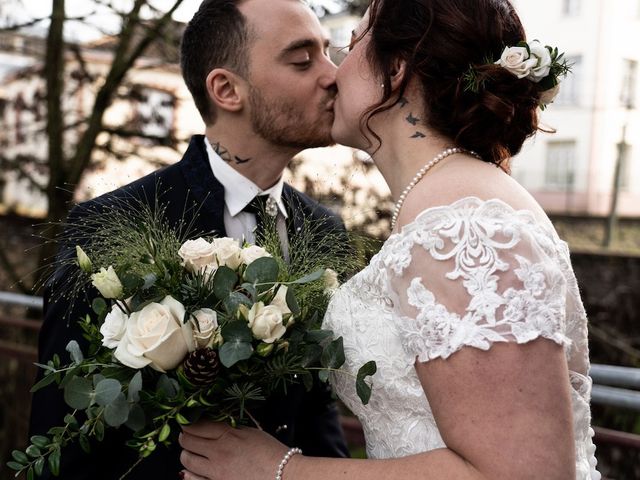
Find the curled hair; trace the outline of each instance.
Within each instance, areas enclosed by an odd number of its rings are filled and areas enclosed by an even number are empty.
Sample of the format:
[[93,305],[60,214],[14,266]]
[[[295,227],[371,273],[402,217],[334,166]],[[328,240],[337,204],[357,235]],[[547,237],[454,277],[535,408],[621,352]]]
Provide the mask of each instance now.
[[[420,85],[425,109],[423,116],[431,129],[452,140],[458,146],[477,152],[483,160],[500,166],[508,171],[510,158],[519,152],[525,140],[539,130],[537,109],[541,92],[536,84],[526,79],[519,79],[495,63],[506,45],[514,45],[526,38],[522,24],[509,0],[373,0],[370,9],[370,20],[366,31],[371,33],[367,56],[375,72],[384,80],[383,99],[366,112],[363,121],[369,131],[380,141],[368,124],[373,116],[394,106],[387,103],[395,95],[391,90],[391,79],[394,63],[400,59],[406,63],[406,73],[399,87],[398,100],[402,97],[411,79],[415,78]],[[471,67],[475,73],[475,81],[483,87],[474,92],[468,88],[465,74]]]
[[250,33],[244,15],[237,9],[242,0],[204,0],[184,31],[180,49],[180,58],[181,68],[184,80],[205,123],[209,125],[216,122],[216,111],[209,98],[206,85],[206,78],[213,69],[222,67],[227,68],[242,76],[246,76],[248,71],[248,45],[250,41]]

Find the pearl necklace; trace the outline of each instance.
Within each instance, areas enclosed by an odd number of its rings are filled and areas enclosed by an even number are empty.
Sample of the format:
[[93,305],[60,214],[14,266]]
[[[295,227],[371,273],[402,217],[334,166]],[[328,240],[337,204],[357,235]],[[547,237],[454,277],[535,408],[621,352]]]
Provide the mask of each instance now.
[[446,149],[437,155],[420,169],[403,191],[395,205],[392,215],[391,224],[391,229],[394,230],[398,216],[406,198],[409,193],[415,186],[426,174],[434,166],[445,158],[454,154],[465,153],[473,156],[479,159],[482,159],[478,154],[472,151],[457,147],[452,147]]

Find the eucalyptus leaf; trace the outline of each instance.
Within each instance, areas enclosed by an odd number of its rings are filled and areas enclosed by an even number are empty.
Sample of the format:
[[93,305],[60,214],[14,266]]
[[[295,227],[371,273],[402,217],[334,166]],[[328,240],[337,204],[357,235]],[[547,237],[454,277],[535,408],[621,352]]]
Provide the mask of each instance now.
[[371,376],[375,374],[377,370],[377,366],[375,361],[369,361],[360,368],[357,374],[356,385],[356,391],[363,404],[363,405],[367,405],[369,401],[371,395],[372,389],[371,385],[365,381],[366,377]]
[[121,391],[114,400],[110,404],[106,406],[104,413],[104,418],[107,424],[112,427],[118,427],[126,422],[128,418],[130,408],[125,396]]
[[145,426],[146,422],[145,412],[141,406],[135,403],[130,409],[129,416],[125,424],[128,428],[135,432],[140,431]]
[[175,398],[180,389],[179,383],[174,379],[172,379],[165,374],[162,374],[159,379],[156,387],[156,391],[160,394],[169,399]]
[[82,353],[79,345],[76,340],[71,340],[64,349],[69,352],[73,363],[79,364],[85,359]]
[[213,283],[213,290],[216,297],[220,300],[224,300],[233,290],[238,281],[238,276],[233,270],[225,266],[220,266],[217,270],[214,276]]
[[319,269],[298,279],[291,282],[289,283],[296,284],[304,284],[313,282],[318,280],[322,278],[325,272],[325,269]]
[[96,297],[92,302],[92,310],[99,316],[103,315],[107,310],[107,305],[106,301],[102,298],[100,297]]
[[99,420],[97,420],[95,424],[95,436],[98,441],[102,441],[104,439],[104,435],[105,431],[103,422]]
[[66,403],[72,408],[82,410],[87,408],[91,404],[93,392],[92,382],[86,378],[80,377],[73,377],[66,385],[64,389],[64,398]]
[[78,439],[80,446],[85,453],[90,453],[91,450],[89,441],[86,435],[81,434]]
[[328,380],[329,375],[329,371],[327,370],[320,370],[318,373],[318,377],[322,382],[326,383]]
[[220,360],[225,367],[229,368],[238,362],[250,358],[253,352],[253,348],[250,342],[244,342],[237,340],[228,341],[225,337],[225,342],[219,350]]
[[324,350],[321,357],[321,362],[322,366],[327,368],[334,369],[338,369],[344,364],[345,360],[343,341],[341,336],[330,343]]
[[322,356],[323,351],[322,347],[316,344],[309,344],[305,346],[303,355],[301,361],[301,365],[306,368],[317,364]]
[[287,290],[286,301],[289,308],[294,316],[299,315],[301,311],[296,297],[294,288],[291,285]]
[[224,366],[228,368],[240,361],[250,358],[253,351],[251,343],[253,336],[246,321],[240,320],[227,323],[222,329],[222,335],[224,339],[224,343],[219,351],[220,360]]
[[245,271],[244,276],[245,280],[254,284],[274,283],[278,280],[279,268],[277,261],[270,257],[262,257],[252,262]]
[[138,393],[142,390],[143,384],[142,378],[142,374],[139,370],[132,378],[129,383],[128,390],[128,402],[138,402],[140,397]]
[[45,376],[39,381],[31,387],[30,392],[31,393],[33,393],[49,385],[54,382],[56,377],[55,375],[50,373]]
[[122,387],[119,381],[115,379],[103,379],[96,385],[94,397],[96,404],[103,406],[108,406],[118,398],[121,392]]
[[251,300],[241,293],[239,292],[233,292],[225,298],[223,304],[225,308],[231,317],[235,318],[235,315],[240,305],[245,305],[250,308],[252,304]]
[[103,380],[106,378],[103,374],[98,374],[100,373],[93,375],[93,382],[94,388]]

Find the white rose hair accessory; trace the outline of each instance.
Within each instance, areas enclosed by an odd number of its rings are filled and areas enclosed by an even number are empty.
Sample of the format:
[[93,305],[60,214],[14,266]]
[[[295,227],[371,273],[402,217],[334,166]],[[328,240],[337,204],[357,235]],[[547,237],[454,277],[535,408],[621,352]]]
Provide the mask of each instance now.
[[[506,46],[498,60],[487,59],[485,63],[498,65],[508,71],[518,79],[525,79],[537,84],[540,94],[540,107],[543,109],[552,102],[559,91],[559,83],[571,70],[571,66],[564,57],[564,53],[560,53],[557,48],[542,45],[537,39],[530,42],[522,41],[514,46]],[[484,88],[485,79],[479,76],[475,68],[472,64],[461,79],[465,82],[464,90],[477,93]]]

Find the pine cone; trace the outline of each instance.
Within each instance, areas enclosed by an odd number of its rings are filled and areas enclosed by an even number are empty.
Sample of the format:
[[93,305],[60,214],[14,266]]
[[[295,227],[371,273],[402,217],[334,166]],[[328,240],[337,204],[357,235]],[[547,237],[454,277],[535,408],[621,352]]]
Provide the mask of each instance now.
[[203,387],[212,384],[215,380],[219,370],[219,359],[216,351],[210,348],[202,348],[194,351],[189,354],[183,363],[183,371],[186,378],[195,386]]

